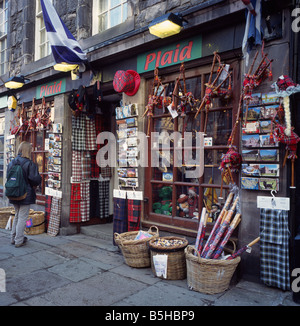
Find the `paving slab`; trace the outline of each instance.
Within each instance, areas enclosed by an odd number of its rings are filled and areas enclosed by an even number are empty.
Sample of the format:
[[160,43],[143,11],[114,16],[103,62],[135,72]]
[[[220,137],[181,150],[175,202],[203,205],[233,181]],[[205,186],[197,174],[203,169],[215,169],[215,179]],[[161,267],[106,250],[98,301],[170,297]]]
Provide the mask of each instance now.
[[101,269],[84,261],[80,259],[74,259],[61,264],[58,264],[48,269],[51,272],[70,280],[74,282],[78,282],[95,275],[96,274],[102,271],[101,270]]
[[45,270],[34,271],[34,272],[13,278],[7,279],[6,292],[7,293],[19,301],[24,300],[28,298],[40,295],[53,289],[70,283],[70,280],[67,279],[53,273],[51,273]]
[[38,298],[25,301],[26,304],[31,305],[39,305],[39,302],[46,302],[54,304],[52,305],[65,306],[109,306],[131,295],[137,291],[141,291],[148,286],[144,284],[124,277],[118,276],[117,279],[113,273],[105,272],[94,276],[81,282],[68,284],[68,285],[58,288],[43,295]]

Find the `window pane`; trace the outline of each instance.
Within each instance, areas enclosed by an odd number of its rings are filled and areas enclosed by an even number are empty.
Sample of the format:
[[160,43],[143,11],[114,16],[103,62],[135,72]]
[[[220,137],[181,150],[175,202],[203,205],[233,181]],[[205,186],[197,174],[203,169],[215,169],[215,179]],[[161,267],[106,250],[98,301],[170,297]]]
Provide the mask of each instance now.
[[177,192],[176,196],[177,200],[176,205],[176,216],[192,219],[198,219],[198,214],[199,214],[198,210],[199,194],[199,189],[198,187],[188,186],[177,186],[176,188]]
[[3,189],[3,171],[0,171],[0,189]]
[[4,152],[4,136],[0,136],[0,152]]
[[100,0],[99,8],[100,12],[100,13],[104,11],[107,11],[108,9],[108,0]]
[[107,16],[108,17],[107,13],[100,15],[99,18],[99,32],[101,32],[107,29],[108,29],[108,20]]
[[3,170],[4,168],[4,155],[2,152],[0,155],[0,170]]
[[152,186],[152,194],[153,194],[152,198],[153,202],[152,206],[152,210],[154,213],[166,215],[171,216],[172,214],[172,206],[170,206],[172,199],[172,191],[173,187],[171,186],[166,186],[161,184],[157,185],[155,184],[153,185]]
[[122,13],[121,6],[119,6],[111,10],[110,19],[110,27],[116,26],[122,22]]
[[230,137],[232,124],[232,114],[231,110],[227,110],[225,111],[209,112],[208,115],[207,125],[207,129],[206,131],[207,137],[212,137],[213,139],[213,145],[227,145],[228,138]]

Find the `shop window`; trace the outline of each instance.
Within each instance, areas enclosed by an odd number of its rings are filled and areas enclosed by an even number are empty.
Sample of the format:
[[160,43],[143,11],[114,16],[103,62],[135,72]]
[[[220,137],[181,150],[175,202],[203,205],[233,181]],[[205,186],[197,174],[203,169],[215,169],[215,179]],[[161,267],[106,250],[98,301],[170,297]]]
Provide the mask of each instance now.
[[51,50],[46,30],[44,22],[40,0],[36,0],[36,12],[35,33],[35,40],[36,38],[35,47],[35,60],[38,60],[51,54]]
[[8,1],[6,0],[2,0],[4,1],[0,1],[0,75],[6,74],[7,70],[7,38],[8,18]]
[[[187,149],[191,158],[195,160],[196,164],[186,164],[184,160],[184,150],[177,147],[175,142],[171,139],[169,149],[155,143],[153,148],[158,147],[158,151],[148,150],[160,162],[159,166],[152,166],[147,169],[145,190],[148,201],[145,216],[145,221],[160,223],[174,227],[180,227],[196,231],[203,206],[205,206],[211,214],[210,222],[213,222],[213,211],[220,204],[221,178],[220,166],[222,155],[228,151],[228,139],[231,133],[234,122],[237,107],[234,97],[225,100],[213,99],[206,120],[204,111],[195,117],[197,109],[187,109],[184,116],[180,115],[173,119],[167,108],[157,106],[153,108],[153,115],[151,123],[151,131],[160,133],[165,132],[165,138],[177,131],[182,142],[187,132],[193,137]],[[209,75],[209,68],[199,68],[192,71],[186,70],[186,91],[192,93],[195,99],[202,100]],[[204,152],[204,174],[199,177],[186,174],[197,167],[197,155],[200,150],[195,134],[203,131],[206,123],[206,130]],[[173,85],[176,75],[164,76],[162,80],[167,89],[174,89]],[[222,196],[226,198],[229,188],[225,181]],[[233,76],[237,76],[236,70],[239,64],[231,64]],[[153,79],[148,83],[149,93],[152,88]],[[153,143],[152,135],[150,135],[150,144]],[[179,161],[182,165],[174,164]],[[224,84],[224,89],[229,85]],[[238,138],[234,141],[238,144]]]
[[108,29],[118,25],[126,21],[128,16],[127,5],[127,0],[109,0],[105,1],[101,0],[94,0],[93,3],[93,35],[100,33]]

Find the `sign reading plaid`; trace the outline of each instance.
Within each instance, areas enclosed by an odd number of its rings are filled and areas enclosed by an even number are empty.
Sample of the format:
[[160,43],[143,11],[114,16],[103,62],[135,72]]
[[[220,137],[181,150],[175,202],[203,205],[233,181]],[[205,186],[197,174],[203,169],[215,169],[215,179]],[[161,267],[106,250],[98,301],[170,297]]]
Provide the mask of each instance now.
[[128,199],[127,206],[128,204],[128,231],[136,231],[140,230],[140,226],[141,208],[141,202],[140,200],[136,200]]
[[262,209],[260,211],[260,253],[261,275],[261,279],[266,285],[280,288],[283,290],[289,290],[290,286],[289,263],[289,237],[290,235],[288,227],[288,211],[269,209]]

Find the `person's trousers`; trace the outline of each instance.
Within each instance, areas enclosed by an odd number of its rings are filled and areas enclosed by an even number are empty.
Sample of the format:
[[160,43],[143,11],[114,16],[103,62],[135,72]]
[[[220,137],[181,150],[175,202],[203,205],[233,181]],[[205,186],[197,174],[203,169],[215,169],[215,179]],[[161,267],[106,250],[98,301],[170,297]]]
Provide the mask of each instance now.
[[15,213],[15,217],[13,221],[12,229],[11,234],[11,243],[15,242],[16,245],[23,243],[24,239],[24,233],[27,217],[28,219],[29,213],[30,205],[26,205],[14,204]]

